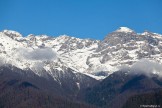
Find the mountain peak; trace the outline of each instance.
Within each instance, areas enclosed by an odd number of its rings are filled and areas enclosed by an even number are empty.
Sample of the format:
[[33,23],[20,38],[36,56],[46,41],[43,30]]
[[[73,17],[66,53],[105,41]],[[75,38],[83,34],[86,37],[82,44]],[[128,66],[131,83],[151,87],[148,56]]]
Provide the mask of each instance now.
[[18,32],[11,30],[3,30],[2,32],[8,36],[13,37],[11,38],[16,37],[22,37],[22,35]]
[[134,31],[127,27],[121,27],[114,32],[123,32],[127,33],[134,32]]

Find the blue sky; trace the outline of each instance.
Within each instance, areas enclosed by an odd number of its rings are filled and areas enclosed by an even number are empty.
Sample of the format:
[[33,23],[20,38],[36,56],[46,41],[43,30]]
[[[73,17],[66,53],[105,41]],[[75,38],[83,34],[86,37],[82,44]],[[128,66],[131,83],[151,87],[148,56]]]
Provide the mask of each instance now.
[[83,38],[102,39],[109,33],[115,30],[121,26],[126,26],[138,32],[143,32],[144,30],[148,30],[153,32],[162,33],[162,0],[0,0],[0,30],[8,29],[17,31],[25,36],[32,33],[36,35],[41,34],[46,34],[52,36],[56,36],[60,35],[65,34],[76,37]]

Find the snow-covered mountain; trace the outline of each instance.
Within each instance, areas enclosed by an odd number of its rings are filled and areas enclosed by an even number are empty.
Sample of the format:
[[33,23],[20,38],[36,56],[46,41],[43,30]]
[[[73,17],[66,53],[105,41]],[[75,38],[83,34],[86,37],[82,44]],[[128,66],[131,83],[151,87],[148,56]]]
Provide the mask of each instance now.
[[52,76],[54,80],[59,80],[57,77],[60,75],[56,75],[56,71],[62,73],[66,72],[69,68],[74,74],[77,73],[82,74],[98,79],[102,79],[114,72],[120,69],[124,66],[132,66],[136,62],[144,58],[151,60],[153,60],[157,62],[162,63],[162,35],[146,31],[142,33],[137,33],[133,30],[126,27],[121,27],[113,32],[107,35],[104,40],[78,39],[80,38],[71,37],[66,35],[62,35],[57,37],[52,37],[44,35],[35,36],[31,34],[25,37],[19,33],[15,31],[7,30],[0,32],[0,65],[10,64],[14,66],[23,70],[31,70],[39,76],[46,76],[47,73]]

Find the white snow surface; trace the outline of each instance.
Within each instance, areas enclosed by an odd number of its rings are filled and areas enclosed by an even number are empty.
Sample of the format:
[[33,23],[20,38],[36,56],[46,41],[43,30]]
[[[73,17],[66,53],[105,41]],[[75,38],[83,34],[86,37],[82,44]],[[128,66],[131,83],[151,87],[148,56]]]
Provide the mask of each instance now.
[[[116,45],[110,47],[108,43],[104,43],[101,41],[97,40],[85,39],[81,39],[64,35],[57,37],[50,37],[45,35],[41,35],[35,36],[31,34],[25,37],[23,37],[20,33],[13,31],[7,30],[3,30],[5,31],[0,32],[0,66],[3,64],[10,64],[24,70],[29,69],[33,70],[37,75],[42,76],[42,70],[44,70],[54,77],[51,71],[54,69],[59,71],[63,71],[67,68],[71,68],[75,74],[78,72],[89,76],[99,80],[103,79],[110,74],[118,70],[124,65],[131,66],[140,59],[145,58],[156,61],[162,64],[162,38],[160,34],[155,33],[149,34],[151,33],[145,33],[137,34],[137,40],[131,40],[127,41],[123,44],[119,43]],[[122,27],[114,32],[121,32],[130,33],[134,31],[126,27]],[[151,39],[158,43],[150,43],[147,39]],[[146,37],[147,40],[139,39]],[[104,72],[107,75],[103,75]],[[115,37],[113,41],[115,41]],[[102,74],[99,72],[103,72]]]
[[115,31],[118,32],[122,32],[129,33],[127,32],[132,32],[134,31],[127,27],[121,27],[117,30]]

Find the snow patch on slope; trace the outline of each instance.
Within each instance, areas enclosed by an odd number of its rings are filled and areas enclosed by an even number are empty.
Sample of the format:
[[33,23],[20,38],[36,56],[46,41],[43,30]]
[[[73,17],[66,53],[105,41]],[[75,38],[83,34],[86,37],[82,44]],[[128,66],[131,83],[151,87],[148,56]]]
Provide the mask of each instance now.
[[57,37],[49,37],[45,35],[36,36],[32,35],[25,37],[21,37],[19,33],[17,33],[10,31],[0,32],[0,58],[3,59],[1,64],[9,63],[19,68],[24,69],[30,69],[34,71],[39,75],[42,75],[41,71],[49,73],[51,76],[56,77],[51,71],[55,70],[63,72],[68,68],[74,70],[73,73],[77,73],[79,72],[87,75],[97,79],[102,79],[113,72],[119,70],[119,67],[125,65],[131,66],[132,65],[139,60],[143,58],[146,58],[158,61],[158,62],[162,63],[162,39],[161,35],[149,32],[141,34],[137,34],[132,30],[126,27],[122,27],[111,34],[107,38],[108,41],[102,41],[86,39],[81,39],[64,35]]

